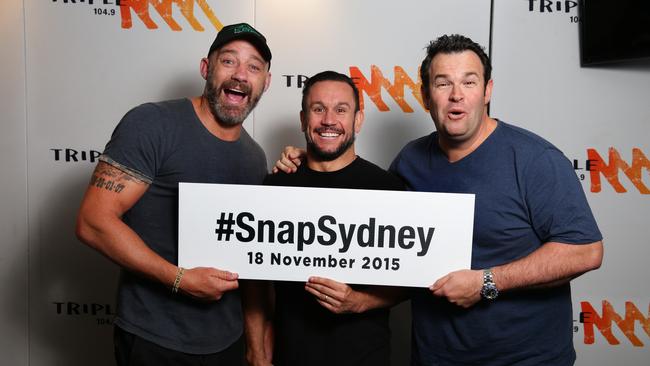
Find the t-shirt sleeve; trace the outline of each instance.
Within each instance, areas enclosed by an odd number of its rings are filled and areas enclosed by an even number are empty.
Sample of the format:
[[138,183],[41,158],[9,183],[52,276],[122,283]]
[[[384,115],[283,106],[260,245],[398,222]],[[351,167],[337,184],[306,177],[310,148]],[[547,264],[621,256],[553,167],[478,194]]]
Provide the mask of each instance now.
[[603,240],[583,190],[570,162],[561,152],[555,149],[547,149],[527,166],[524,177],[526,190],[525,199],[533,227],[542,242],[556,242],[570,244],[585,244]]
[[151,183],[162,160],[161,151],[164,145],[164,135],[161,130],[161,123],[163,116],[153,104],[146,104],[135,108],[126,114],[115,129],[101,156],[100,160],[112,165],[145,182]]

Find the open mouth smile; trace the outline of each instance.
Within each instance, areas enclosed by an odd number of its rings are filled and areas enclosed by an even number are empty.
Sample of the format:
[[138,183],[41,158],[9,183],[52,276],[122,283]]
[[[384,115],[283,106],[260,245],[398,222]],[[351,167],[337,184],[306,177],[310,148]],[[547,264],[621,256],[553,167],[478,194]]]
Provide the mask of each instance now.
[[315,130],[316,134],[320,137],[326,139],[333,139],[338,137],[343,134],[343,131],[338,129],[334,129],[328,128],[327,129],[323,128],[320,128]]
[[223,94],[228,104],[237,105],[245,103],[250,94],[250,87],[246,84],[235,82],[231,82],[229,83],[225,83],[222,87]]

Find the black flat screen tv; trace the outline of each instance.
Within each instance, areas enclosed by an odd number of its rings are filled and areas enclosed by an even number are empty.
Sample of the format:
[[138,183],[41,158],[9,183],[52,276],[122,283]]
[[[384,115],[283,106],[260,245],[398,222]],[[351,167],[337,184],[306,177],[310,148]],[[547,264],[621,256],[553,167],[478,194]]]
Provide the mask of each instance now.
[[580,0],[580,41],[581,65],[586,66],[637,59],[650,58],[650,0]]

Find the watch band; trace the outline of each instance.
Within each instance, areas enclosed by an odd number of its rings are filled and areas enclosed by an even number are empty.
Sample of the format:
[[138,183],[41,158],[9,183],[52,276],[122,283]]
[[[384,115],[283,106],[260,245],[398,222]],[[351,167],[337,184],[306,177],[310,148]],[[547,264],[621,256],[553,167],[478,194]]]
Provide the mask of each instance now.
[[483,272],[484,285],[486,283],[490,283],[494,284],[493,277],[493,273],[491,268],[487,269],[484,269]]
[[491,268],[483,270],[483,284],[482,288],[480,292],[482,297],[488,300],[493,300],[497,298],[499,292],[494,281],[494,276]]

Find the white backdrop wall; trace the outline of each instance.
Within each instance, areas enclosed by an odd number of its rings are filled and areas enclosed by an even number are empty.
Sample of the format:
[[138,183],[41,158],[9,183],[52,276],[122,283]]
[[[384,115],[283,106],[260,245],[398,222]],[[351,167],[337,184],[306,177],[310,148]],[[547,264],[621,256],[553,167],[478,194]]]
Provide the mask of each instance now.
[[[285,144],[304,144],[297,123],[303,77],[329,68],[352,75],[361,86],[367,120],[357,142],[358,153],[386,168],[405,142],[430,132],[434,125],[418,100],[418,67],[428,41],[444,33],[461,33],[492,49],[495,85],[491,115],[535,131],[556,144],[572,160],[576,160],[577,175],[584,175],[583,186],[607,241],[604,267],[573,282],[575,331],[578,365],[647,365],[650,360],[650,303],[648,295],[648,207],[649,165],[647,158],[650,115],[650,64],[585,69],[579,67],[577,8],[574,1],[517,0],[513,1],[439,0],[435,1],[311,0],[227,0],[165,1],[132,0],[129,7],[114,0],[12,0],[1,3],[2,87],[2,184],[0,280],[8,286],[0,303],[3,325],[0,331],[0,351],[15,365],[113,365],[111,338],[117,268],[105,258],[79,244],[73,234],[75,214],[96,159],[123,113],[139,103],[201,94],[203,84],[197,68],[221,24],[249,22],[266,34],[273,52],[271,87],[245,125],[266,151],[270,165]],[[394,314],[394,365],[407,364],[409,349],[408,306],[403,305]],[[595,159],[602,156],[606,173],[585,170],[588,159]],[[615,191],[616,178],[626,193]]]
[[0,109],[2,117],[2,132],[0,136],[0,211],[0,281],[3,294],[0,297],[0,353],[7,365],[26,365],[28,358],[28,251],[27,218],[27,182],[25,84],[24,30],[23,4],[21,0],[10,0],[3,3],[0,13],[0,49],[2,49],[2,66],[0,70]]

